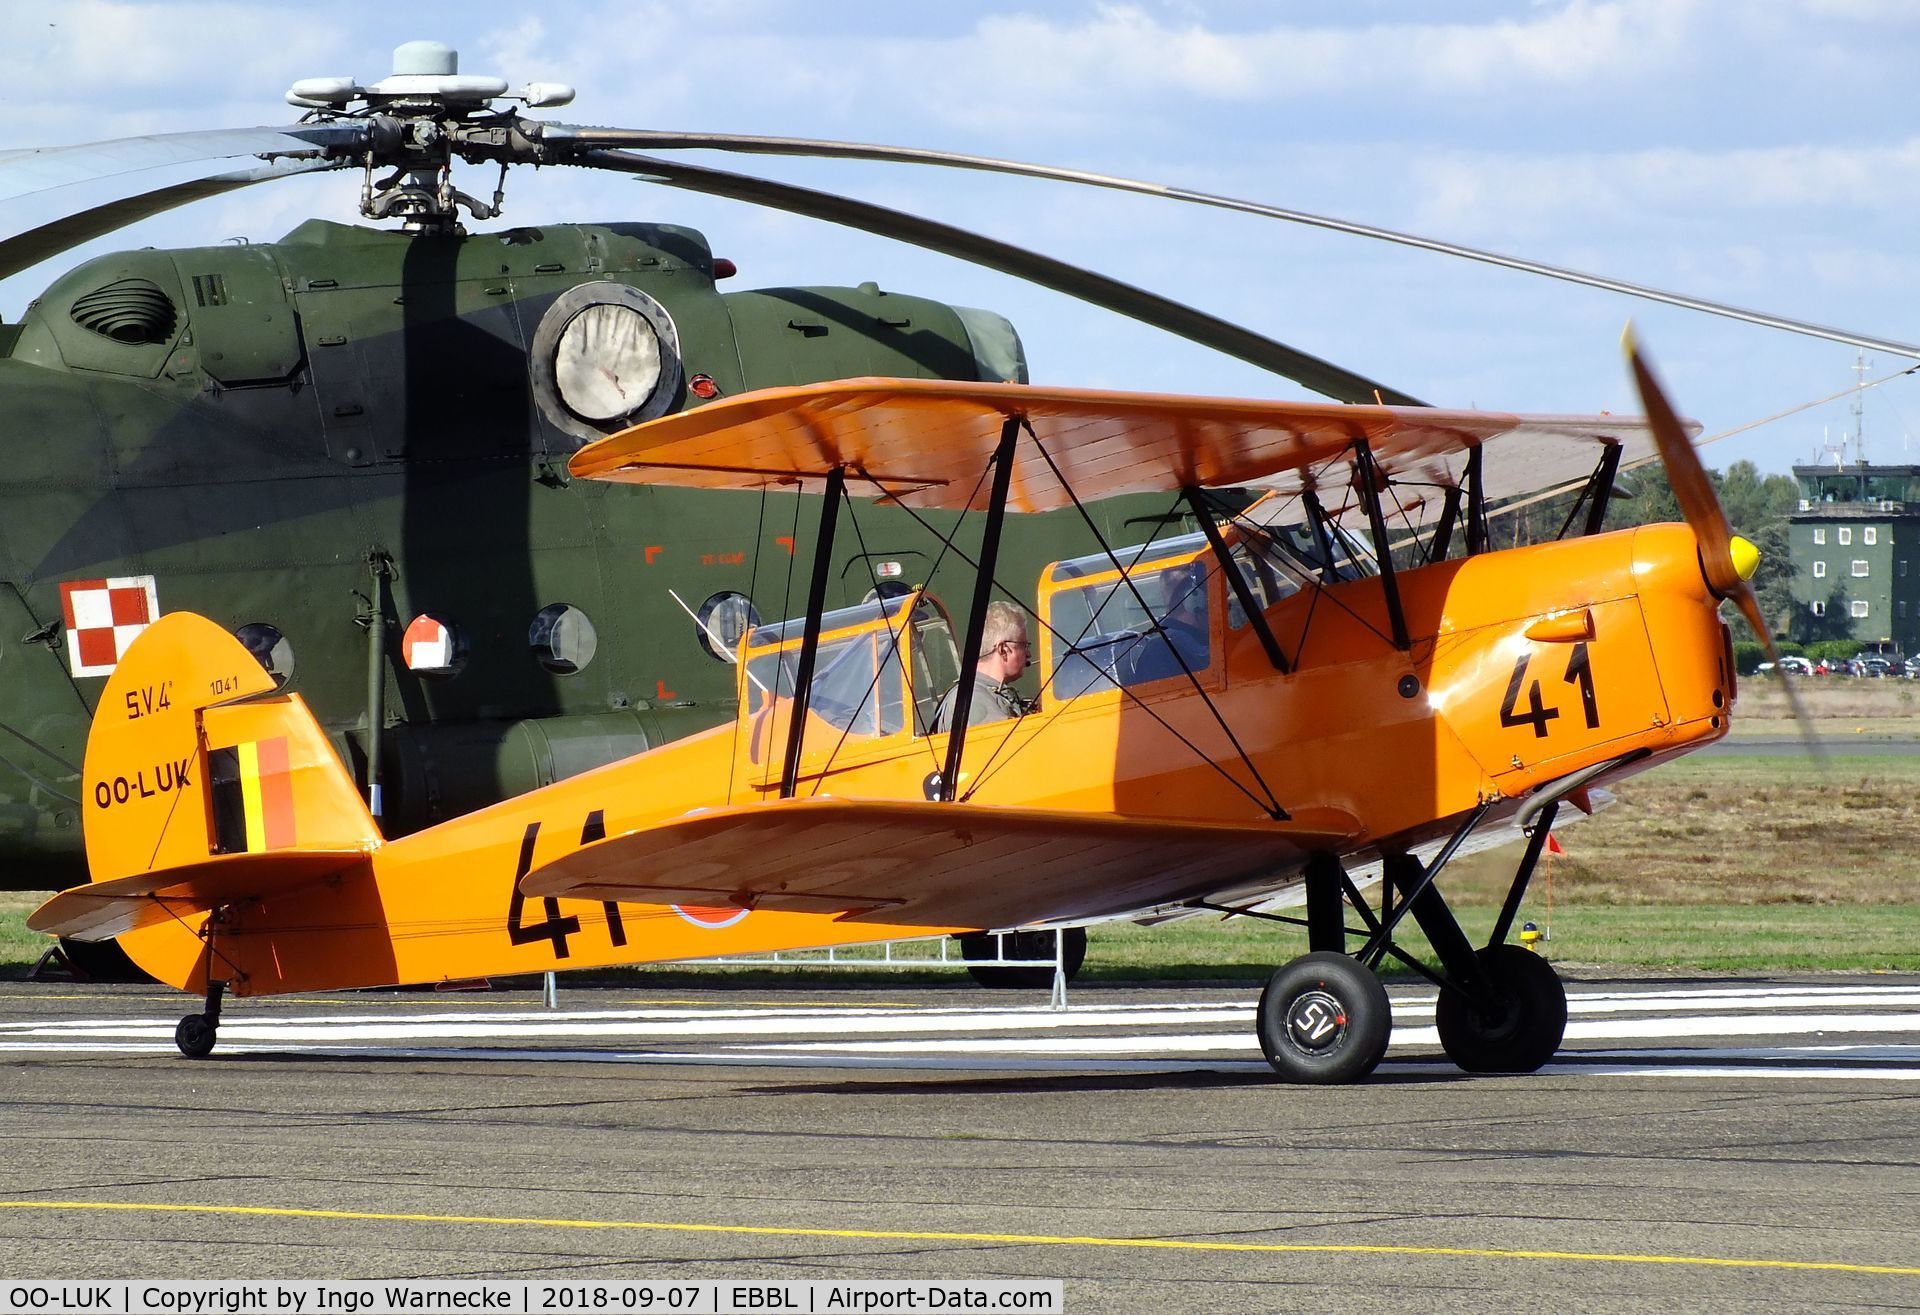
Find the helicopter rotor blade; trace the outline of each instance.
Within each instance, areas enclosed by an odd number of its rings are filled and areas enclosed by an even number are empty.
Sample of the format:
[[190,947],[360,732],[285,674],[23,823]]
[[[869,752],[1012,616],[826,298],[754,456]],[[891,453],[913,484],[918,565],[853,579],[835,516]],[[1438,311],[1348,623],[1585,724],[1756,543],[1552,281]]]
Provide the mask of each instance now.
[[192,202],[275,179],[348,167],[351,161],[283,161],[276,164],[188,181],[110,202],[0,240],[0,278],[6,278],[82,244],[149,217]]
[[1293,380],[1314,391],[1343,402],[1416,406],[1425,404],[1410,395],[1201,311],[1092,271],[988,237],[932,220],[849,198],[773,181],[625,152],[589,150],[567,162],[633,174],[646,180],[700,193],[744,201],[839,224],[956,257],[1026,280],[1168,331]]
[[365,147],[372,129],[360,121],[172,133],[116,139],[59,147],[0,151],[0,201],[103,178],[168,166],[251,155],[278,157],[311,158],[317,153],[345,153]]
[[1081,170],[928,149],[810,139],[593,127],[542,123],[541,139],[551,145],[570,143],[585,147],[633,147],[655,150],[702,149],[753,154],[921,164],[1007,174],[1090,186],[1224,209],[1452,256],[1765,327],[1920,360],[1920,345],[1820,325],[1455,243],[1333,217],[1169,185]]

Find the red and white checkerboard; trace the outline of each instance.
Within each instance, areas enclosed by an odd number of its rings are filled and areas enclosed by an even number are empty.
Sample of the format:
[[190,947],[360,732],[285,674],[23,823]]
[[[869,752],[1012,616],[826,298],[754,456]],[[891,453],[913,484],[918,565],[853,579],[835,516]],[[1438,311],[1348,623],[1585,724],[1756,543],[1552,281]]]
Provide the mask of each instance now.
[[410,622],[402,636],[402,654],[405,665],[411,670],[425,674],[443,674],[451,671],[454,657],[453,637],[445,624],[430,614],[420,614]]
[[110,674],[135,637],[160,615],[155,577],[139,576],[61,582],[60,589],[72,674],[76,676],[104,676]]

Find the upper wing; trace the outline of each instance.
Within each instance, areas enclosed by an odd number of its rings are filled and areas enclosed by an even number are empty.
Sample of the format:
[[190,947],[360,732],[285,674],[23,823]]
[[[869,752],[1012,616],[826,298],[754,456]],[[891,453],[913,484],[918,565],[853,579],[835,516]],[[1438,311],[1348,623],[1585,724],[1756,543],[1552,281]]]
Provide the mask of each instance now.
[[824,913],[882,924],[990,928],[1047,920],[1118,914],[1262,881],[1296,867],[1311,849],[1345,847],[1358,832],[1351,819],[1331,811],[1281,824],[1169,823],[1097,815],[961,804],[815,798],[714,809],[597,842],[532,871],[519,885],[525,894],[653,903],[684,903]]
[[1045,450],[1045,458],[1028,441],[1019,445],[1009,500],[1021,511],[1045,511],[1068,505],[1067,484],[1083,501],[1134,492],[1257,485],[1293,490],[1315,481],[1345,483],[1319,468],[1348,460],[1354,440],[1364,438],[1389,477],[1453,484],[1470,449],[1499,439],[1507,459],[1486,462],[1488,496],[1505,497],[1585,476],[1597,462],[1601,444],[1622,445],[1624,462],[1654,450],[1645,422],[1637,418],[1529,416],[1432,408],[1227,399],[939,380],[860,379],[756,391],[656,419],[584,447],[569,464],[580,477],[703,488],[747,488],[821,477],[834,467],[847,467],[850,494],[893,497],[916,506],[956,509],[985,506],[983,471],[1009,418],[1024,421]]

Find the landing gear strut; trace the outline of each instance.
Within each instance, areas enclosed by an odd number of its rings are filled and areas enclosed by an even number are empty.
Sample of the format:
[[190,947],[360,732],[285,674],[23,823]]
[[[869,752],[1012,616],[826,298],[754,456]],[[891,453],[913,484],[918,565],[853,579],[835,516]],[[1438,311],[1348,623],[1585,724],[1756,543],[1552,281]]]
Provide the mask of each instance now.
[[[1467,1072],[1531,1072],[1546,1064],[1563,1040],[1567,1014],[1565,989],[1552,966],[1527,948],[1504,943],[1552,824],[1552,803],[1539,816],[1488,946],[1475,949],[1434,884],[1435,878],[1489,810],[1484,804],[1467,818],[1429,865],[1403,853],[1385,857],[1380,910],[1376,914],[1332,853],[1313,854],[1305,868],[1306,919],[1259,912],[1255,916],[1306,926],[1311,951],[1275,971],[1260,999],[1256,1027],[1264,1055],[1283,1079],[1301,1083],[1342,1083],[1362,1080],[1380,1064],[1392,1032],[1391,1006],[1376,971],[1389,954],[1440,987],[1436,1026],[1446,1055]],[[1438,973],[1395,944],[1394,931],[1411,915],[1441,961]],[[1354,933],[1366,938],[1351,956],[1345,945]],[[1360,929],[1345,925],[1349,908],[1365,923]]]
[[175,1037],[176,1046],[184,1056],[194,1059],[207,1058],[215,1047],[222,1000],[226,984],[222,981],[209,981],[206,993],[204,1011],[199,1014],[189,1014],[182,1018],[176,1026]]

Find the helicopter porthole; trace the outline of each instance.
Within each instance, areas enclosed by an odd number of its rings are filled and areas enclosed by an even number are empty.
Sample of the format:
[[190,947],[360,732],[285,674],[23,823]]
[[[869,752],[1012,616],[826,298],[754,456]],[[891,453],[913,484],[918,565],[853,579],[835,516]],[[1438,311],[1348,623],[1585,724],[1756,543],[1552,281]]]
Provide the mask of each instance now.
[[233,633],[240,642],[275,680],[276,688],[285,686],[292,678],[296,666],[291,642],[273,625],[262,622],[244,624]]
[[698,610],[697,639],[703,650],[718,661],[732,661],[741,639],[748,630],[761,624],[762,619],[750,599],[738,592],[723,591],[708,598]]
[[446,679],[458,674],[467,660],[469,649],[465,633],[448,619],[433,613],[422,613],[411,620],[402,635],[402,657],[407,668],[417,675]]
[[683,376],[677,329],[666,309],[649,295],[625,284],[604,280],[579,285],[558,296],[542,317],[534,335],[530,363],[536,401],[548,423],[582,444],[671,410],[679,396]]
[[569,604],[552,604],[540,610],[529,627],[529,647],[534,657],[546,670],[559,674],[576,674],[591,662],[597,648],[597,636],[595,628],[585,612]]

